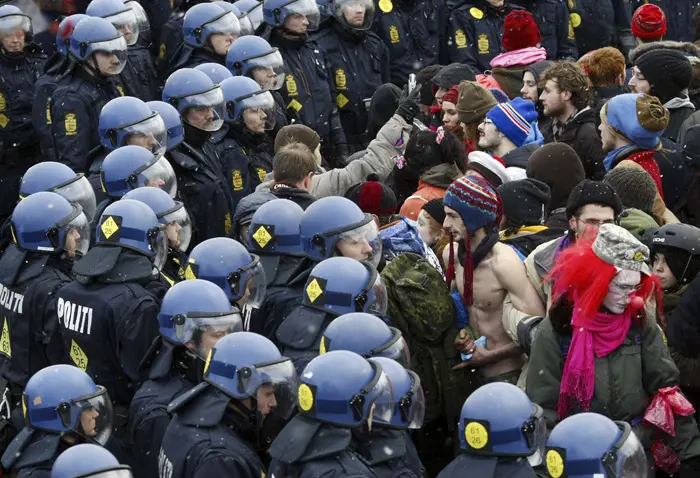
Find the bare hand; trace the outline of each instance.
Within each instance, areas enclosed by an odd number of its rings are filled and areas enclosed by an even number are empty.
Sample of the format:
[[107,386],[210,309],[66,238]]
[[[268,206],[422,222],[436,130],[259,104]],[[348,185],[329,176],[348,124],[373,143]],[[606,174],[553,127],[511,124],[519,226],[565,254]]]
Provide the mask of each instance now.
[[464,353],[469,353],[474,346],[474,341],[472,336],[466,330],[462,329],[459,333],[458,337],[456,338],[454,343],[459,352]]
[[479,346],[477,346],[472,349],[465,352],[468,353],[472,353],[471,359],[463,362],[453,367],[453,370],[457,370],[467,368],[474,368],[485,365],[489,363],[491,359],[491,352],[484,348]]

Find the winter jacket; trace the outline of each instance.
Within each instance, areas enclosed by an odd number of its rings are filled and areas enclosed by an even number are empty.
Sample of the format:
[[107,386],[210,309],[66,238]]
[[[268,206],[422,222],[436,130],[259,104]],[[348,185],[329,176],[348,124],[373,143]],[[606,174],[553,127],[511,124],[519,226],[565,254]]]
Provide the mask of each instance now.
[[573,28],[578,48],[579,57],[593,50],[609,46],[617,46],[625,57],[634,48],[635,40],[631,33],[631,14],[625,7],[626,0],[567,0],[570,13],[571,24]]
[[637,239],[641,240],[642,237],[647,230],[658,228],[659,224],[655,221],[653,217],[641,210],[634,208],[628,208],[621,213],[619,218],[621,227],[622,227],[634,235]]
[[[370,174],[377,174],[382,182],[391,172],[395,164],[395,158],[402,155],[408,140],[412,125],[408,125],[404,119],[398,115],[394,115],[382,128],[375,139],[369,144],[365,155],[353,161],[344,168],[333,169],[313,176],[309,193],[316,199],[328,196],[343,196],[349,187],[362,181]],[[273,183],[272,172],[266,176],[264,182],[256,188],[256,191],[269,191]]]
[[418,216],[424,204],[434,199],[439,199],[444,197],[447,187],[455,180],[463,175],[462,171],[453,163],[443,163],[427,170],[421,177],[418,184],[418,190],[405,201],[400,210],[400,215],[404,216],[414,221],[417,221]]
[[567,2],[563,0],[518,0],[517,3],[528,10],[534,17],[541,33],[541,46],[546,49],[548,60],[574,60],[579,57],[574,30],[571,25],[569,8]]
[[506,154],[501,158],[505,164],[507,170],[511,168],[520,168],[526,171],[530,157],[534,151],[540,147],[536,144],[532,143],[515,148]]
[[553,267],[558,250],[561,244],[568,236],[563,236],[541,244],[529,254],[524,263],[528,279],[538,294],[545,305],[547,312],[551,306],[552,294],[552,287],[550,282],[544,280]]
[[663,37],[669,40],[684,41],[692,41],[693,36],[692,15],[693,7],[698,4],[696,0],[630,0],[631,11],[633,12],[642,5],[648,3],[656,5],[664,11],[667,21],[667,34]]
[[602,144],[597,129],[594,109],[587,107],[580,111],[568,121],[562,131],[554,135],[554,121],[542,126],[542,133],[545,139],[545,143],[558,142],[566,143],[574,149],[581,160],[587,179],[596,180],[601,180],[605,173],[603,162],[605,156],[602,150]]
[[670,139],[675,142],[679,142],[680,133],[682,126],[688,118],[694,114],[695,108],[691,101],[686,97],[676,97],[663,104],[668,110],[670,114],[670,118],[667,128],[664,130],[663,137]]

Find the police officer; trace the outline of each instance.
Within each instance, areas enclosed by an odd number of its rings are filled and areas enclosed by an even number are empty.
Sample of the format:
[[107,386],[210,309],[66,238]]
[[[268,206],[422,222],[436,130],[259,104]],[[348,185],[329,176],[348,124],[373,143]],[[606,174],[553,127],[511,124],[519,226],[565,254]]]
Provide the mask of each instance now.
[[235,14],[224,9],[220,6],[212,3],[205,3],[192,7],[185,15],[182,28],[184,42],[176,52],[171,60],[168,70],[170,74],[182,68],[193,68],[203,63],[214,62],[224,64],[226,54],[232,42],[240,36],[240,24]]
[[340,0],[332,3],[332,19],[314,38],[320,47],[324,50],[337,95],[335,102],[338,108],[343,129],[345,133],[351,153],[365,149],[371,140],[365,133],[368,123],[368,111],[369,101],[379,86],[390,81],[390,70],[389,49],[376,33],[369,31],[375,16],[373,0]]
[[83,14],[75,14],[67,17],[60,22],[56,34],[56,42],[57,50],[48,60],[40,77],[36,82],[32,110],[32,123],[35,131],[39,138],[41,150],[45,158],[55,160],[55,153],[53,149],[53,139],[51,133],[51,127],[52,123],[50,105],[51,98],[59,82],[65,83],[68,77],[64,75],[72,66],[75,60],[68,55],[71,35],[78,22],[88,17]]
[[187,258],[184,252],[188,249],[191,238],[191,222],[186,209],[180,201],[176,201],[165,191],[156,187],[141,187],[133,190],[124,195],[122,199],[132,199],[142,202],[151,208],[158,218],[160,223],[165,225],[168,239],[168,255],[166,263],[160,273],[161,277],[169,288],[182,279],[180,271]]
[[176,413],[164,436],[159,457],[159,474],[160,478],[210,476],[240,478],[259,478],[266,475],[266,467],[259,454],[266,446],[262,434],[272,425],[288,419],[296,401],[297,376],[290,360],[282,356],[272,342],[262,336],[247,332],[238,332],[222,337],[211,350],[205,366],[203,383],[178,398],[168,407],[168,411]]
[[224,80],[233,77],[232,73],[223,65],[218,63],[208,63],[204,63],[193,68],[204,73],[211,79],[214,84],[221,84]]
[[131,403],[129,417],[129,432],[135,446],[133,463],[138,476],[157,476],[159,449],[171,417],[167,411],[167,405],[179,396],[201,382],[206,359],[212,347],[225,335],[242,330],[242,320],[239,312],[233,308],[224,292],[214,284],[207,281],[194,279],[175,284],[165,295],[158,315],[160,334],[141,365],[149,370],[148,380],[137,391]]
[[62,288],[58,294],[57,314],[68,361],[100,380],[111,394],[118,419],[116,432],[121,437],[124,432],[128,406],[138,386],[147,377],[145,372],[137,368],[157,334],[157,316],[159,305],[158,291],[153,284],[167,257],[167,238],[165,229],[151,209],[140,201],[120,200],[106,208],[96,230],[96,245],[72,268],[77,280]]
[[163,100],[176,108],[180,114],[184,128],[184,141],[168,153],[176,173],[180,197],[192,218],[193,224],[193,236],[190,246],[192,247],[209,238],[226,236],[230,231],[234,207],[222,164],[213,146],[209,141],[212,133],[220,129],[224,121],[224,99],[220,86],[214,84],[206,74],[192,69],[182,69],[170,75],[163,91]]
[[123,36],[127,44],[127,53],[128,59],[127,64],[121,74],[129,94],[146,102],[157,98],[157,86],[155,73],[150,52],[148,48],[138,44],[140,33],[140,26],[133,9],[128,6],[121,0],[92,0],[88,6],[86,13],[92,17],[100,17],[109,21]]
[[225,127],[217,133],[224,133],[216,145],[228,178],[234,206],[244,197],[254,192],[256,187],[264,181],[266,175],[272,171],[274,150],[272,142],[266,132],[272,130],[276,119],[274,99],[269,91],[262,90],[254,80],[242,76],[228,79],[220,84],[226,106]]
[[313,359],[306,367],[301,375],[297,394],[299,414],[292,419],[279,434],[270,448],[271,462],[270,475],[294,478],[303,476],[366,477],[376,476],[367,460],[357,450],[355,436],[372,428],[374,421],[390,421],[394,406],[394,400],[389,379],[378,362],[371,362],[349,351],[334,351]]
[[[167,74],[170,63],[173,57],[183,42],[183,25],[185,13],[192,7],[201,3],[207,3],[207,0],[182,0],[175,3],[172,13],[166,23],[164,23],[159,36],[158,57],[156,62],[158,75],[161,80],[167,79]],[[167,0],[155,0],[159,3]]]
[[131,470],[129,466],[121,465],[114,455],[107,450],[97,445],[85,443],[73,446],[61,453],[55,461],[51,470],[51,478],[105,478],[109,477],[118,478],[132,478]]
[[410,74],[416,74],[425,67],[436,64],[447,64],[456,60],[447,61],[446,41],[447,12],[444,0],[375,0],[377,5],[373,29],[389,48],[391,82],[400,87],[406,84]]
[[[125,0],[124,3],[135,15],[138,26],[139,36],[136,45],[149,51],[151,70],[153,70],[155,52],[153,38],[153,33],[151,29],[151,23],[149,20],[148,15],[138,0]],[[146,2],[149,3],[159,3],[158,0],[154,2]]]
[[279,326],[276,337],[282,352],[293,360],[298,372],[302,371],[309,361],[318,355],[321,350],[321,341],[324,331],[333,320],[342,315],[354,312],[364,312],[382,315],[386,314],[387,304],[386,288],[381,277],[372,265],[343,257],[334,257],[320,263],[312,269],[305,285],[301,304],[293,309]]
[[106,19],[92,17],[81,20],[76,26],[71,37],[70,54],[77,61],[66,74],[66,79],[55,90],[50,102],[51,129],[56,157],[58,161],[68,165],[76,172],[86,173],[90,166],[87,159],[89,151],[100,145],[98,130],[98,119],[103,106],[112,99],[123,95],[123,88],[113,80],[124,68],[127,58],[126,40]]
[[181,118],[176,108],[169,104],[162,101],[151,101],[146,104],[155,112],[158,112],[166,127],[167,133],[167,142],[166,153],[176,148],[184,139],[184,130]]
[[567,0],[570,16],[571,24],[574,30],[578,48],[579,55],[582,56],[590,51],[612,45],[617,46],[626,58],[631,50],[635,48],[636,44],[635,40],[631,33],[631,14],[626,7],[628,2],[624,0]]
[[446,467],[439,473],[438,478],[462,477],[468,474],[486,478],[496,477],[531,478],[537,477],[531,467],[541,465],[543,458],[543,452],[546,440],[546,425],[541,407],[532,403],[523,391],[514,385],[500,382],[487,384],[477,389],[464,403],[459,420],[459,434],[461,453]]
[[263,26],[263,2],[256,0],[238,0],[232,3],[241,13],[242,16],[238,18],[243,26],[244,21],[243,17],[247,18],[246,22],[249,22],[253,30],[253,35],[259,35],[260,31]]
[[48,477],[54,461],[67,448],[80,443],[92,443],[111,448],[110,438],[112,433],[113,415],[110,397],[105,388],[95,384],[88,374],[73,365],[53,365],[42,369],[33,375],[28,381],[22,397],[26,425],[2,455],[2,465],[5,470],[10,470],[14,476]]
[[218,0],[219,1],[212,2],[227,11],[231,12],[235,15],[239,22],[240,28],[240,36],[255,35],[255,30],[251,21],[247,16],[247,15],[240,11],[238,8],[228,1]]
[[5,5],[0,8],[0,76],[3,80],[0,86],[0,222],[4,222],[11,213],[18,191],[21,176],[33,164],[40,161],[41,154],[39,141],[33,130],[31,116],[35,83],[40,76],[46,57],[38,45],[31,43],[33,33],[31,19],[15,6]]
[[319,26],[319,10],[314,0],[296,0],[292,2],[285,0],[265,0],[263,7],[264,21],[271,30],[266,38],[272,46],[279,48],[282,55],[287,73],[283,87],[280,91],[287,108],[292,110],[298,114],[302,123],[313,129],[321,136],[323,156],[329,159],[332,165],[343,164],[349,153],[346,137],[340,119],[336,102],[337,93],[329,75],[327,58],[316,43],[308,34]]

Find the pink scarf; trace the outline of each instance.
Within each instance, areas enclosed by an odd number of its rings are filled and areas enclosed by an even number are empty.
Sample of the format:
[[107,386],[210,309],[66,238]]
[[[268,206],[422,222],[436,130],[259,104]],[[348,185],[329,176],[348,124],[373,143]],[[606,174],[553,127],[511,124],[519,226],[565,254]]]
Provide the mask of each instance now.
[[559,399],[557,407],[557,415],[559,420],[566,418],[572,402],[580,404],[582,411],[590,411],[590,402],[594,394],[595,378],[595,357],[601,358],[607,356],[622,344],[631,326],[631,314],[625,314],[614,315],[598,312],[594,317],[585,319],[574,312],[572,320],[573,335],[565,365],[561,382]]

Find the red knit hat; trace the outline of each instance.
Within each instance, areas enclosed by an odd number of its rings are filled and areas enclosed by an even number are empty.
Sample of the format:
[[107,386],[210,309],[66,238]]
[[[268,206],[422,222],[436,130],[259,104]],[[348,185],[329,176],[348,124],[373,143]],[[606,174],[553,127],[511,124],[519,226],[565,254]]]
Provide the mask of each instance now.
[[458,90],[458,86],[455,85],[450,88],[444,95],[442,100],[453,104],[456,105],[458,101],[459,94]]
[[666,17],[662,9],[656,5],[652,4],[644,4],[637,9],[633,14],[631,26],[633,35],[644,40],[658,40],[665,36],[667,31],[667,24]]
[[541,34],[534,19],[530,13],[524,10],[514,10],[505,17],[504,24],[504,31],[502,41],[503,48],[507,51],[512,51],[530,47],[534,47],[541,42]]

